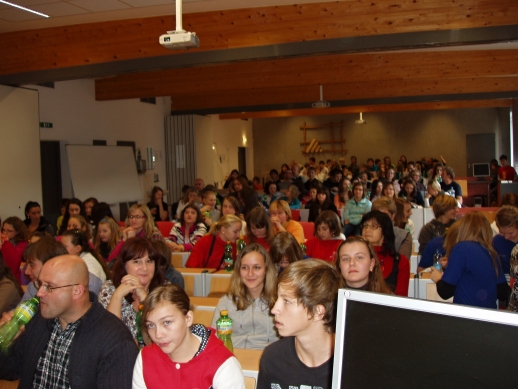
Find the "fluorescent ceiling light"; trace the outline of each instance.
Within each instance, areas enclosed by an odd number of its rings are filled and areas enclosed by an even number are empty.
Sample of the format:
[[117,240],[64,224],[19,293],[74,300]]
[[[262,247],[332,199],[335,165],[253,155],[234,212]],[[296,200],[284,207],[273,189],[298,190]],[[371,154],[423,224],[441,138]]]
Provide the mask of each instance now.
[[0,3],[3,3],[16,8],[29,12],[33,13],[46,18],[49,18],[49,15],[44,14],[30,9],[24,7],[19,5],[8,2],[9,1],[0,0]]

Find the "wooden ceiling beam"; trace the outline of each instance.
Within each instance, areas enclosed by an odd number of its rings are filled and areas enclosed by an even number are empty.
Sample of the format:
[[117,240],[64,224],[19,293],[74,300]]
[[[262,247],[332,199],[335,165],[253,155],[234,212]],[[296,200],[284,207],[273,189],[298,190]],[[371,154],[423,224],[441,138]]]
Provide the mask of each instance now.
[[492,99],[490,100],[445,101],[439,102],[409,103],[405,104],[360,105],[358,106],[336,107],[317,109],[310,108],[304,109],[283,110],[256,112],[243,112],[224,114],[220,114],[219,118],[223,120],[228,119],[244,119],[267,118],[297,116],[308,116],[329,115],[377,112],[415,111],[438,110],[476,108],[489,108],[512,107],[512,99]]
[[[393,0],[358,0],[323,3],[265,7],[186,14],[183,18],[185,29],[196,32],[200,36],[201,47],[194,52],[257,46],[335,38],[369,36],[410,32],[466,29],[479,27],[515,25],[518,18],[518,2],[514,0],[465,0],[461,2],[438,0],[400,0],[395,5]],[[158,44],[158,36],[175,26],[174,15],[67,26],[0,34],[0,46],[2,50],[2,60],[0,64],[0,75],[18,74],[46,70],[88,66],[98,64],[157,57],[182,55],[182,51],[168,51]]]
[[[317,85],[324,85],[325,99],[342,99],[343,90],[362,90],[364,85],[374,85],[368,94],[377,93],[372,90],[380,90],[388,96],[394,95],[388,88],[399,89],[401,84],[411,85],[415,88],[422,84],[424,89],[432,89],[436,79],[440,83],[450,79],[453,85],[460,85],[459,89],[468,88],[471,79],[494,77],[518,77],[518,50],[494,50],[492,51],[478,51],[356,54],[310,57],[228,64],[205,67],[177,69],[126,75],[96,81],[96,100],[106,100],[158,96],[172,96],[173,100],[199,95],[200,101],[213,95],[226,96],[237,94],[242,99],[244,94],[251,101],[264,90],[275,90],[275,96],[281,98],[283,89],[297,90],[299,98],[285,102],[307,101],[310,90],[316,97]],[[483,85],[488,85],[492,89],[487,82],[482,81]],[[465,80],[459,82],[455,79]]]
[[[374,82],[359,82],[344,84],[332,84],[324,88],[324,99],[335,105],[350,105],[350,102],[373,99],[393,99],[405,97],[415,97],[417,101],[419,96],[440,96],[506,92],[518,92],[518,77],[486,77],[482,78],[405,80]],[[236,107],[236,111],[247,111],[246,107],[252,108],[264,106],[280,106],[290,104],[299,106],[306,104],[310,109],[311,103],[319,99],[319,92],[317,84],[299,87],[287,88],[270,87],[252,91],[248,90],[225,91],[202,94],[186,94],[172,98],[172,111],[199,111],[220,109],[232,107]]]

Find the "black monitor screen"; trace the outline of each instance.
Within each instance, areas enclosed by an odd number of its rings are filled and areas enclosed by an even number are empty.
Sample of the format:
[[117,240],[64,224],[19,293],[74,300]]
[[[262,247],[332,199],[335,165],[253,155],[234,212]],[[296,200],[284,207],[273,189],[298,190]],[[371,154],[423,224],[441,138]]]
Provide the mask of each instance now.
[[515,375],[518,370],[518,327],[430,313],[348,300],[346,313],[341,388],[353,389],[396,388],[428,388],[432,389],[459,388],[501,388],[508,389],[517,386],[518,379]]
[[473,176],[476,177],[480,177],[489,176],[490,174],[490,169],[489,164],[485,163],[474,163],[473,166]]

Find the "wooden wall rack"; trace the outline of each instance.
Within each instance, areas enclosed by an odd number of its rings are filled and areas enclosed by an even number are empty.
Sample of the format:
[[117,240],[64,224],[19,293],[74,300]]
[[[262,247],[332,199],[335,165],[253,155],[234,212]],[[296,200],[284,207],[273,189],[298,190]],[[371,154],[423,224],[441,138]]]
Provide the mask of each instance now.
[[[331,153],[333,154],[340,153],[344,156],[347,152],[347,149],[345,149],[344,126],[344,121],[337,123],[329,123],[324,125],[314,126],[307,126],[305,122],[299,129],[304,131],[303,136],[303,141],[299,144],[303,146],[302,154],[325,153]],[[312,140],[313,139],[307,140],[307,130],[322,130],[327,128],[329,131],[330,139],[322,140],[317,140],[319,145],[329,145],[331,149],[324,149],[320,147],[317,148],[318,151],[308,152],[306,151]],[[335,139],[335,130],[338,129],[339,135],[339,139]]]

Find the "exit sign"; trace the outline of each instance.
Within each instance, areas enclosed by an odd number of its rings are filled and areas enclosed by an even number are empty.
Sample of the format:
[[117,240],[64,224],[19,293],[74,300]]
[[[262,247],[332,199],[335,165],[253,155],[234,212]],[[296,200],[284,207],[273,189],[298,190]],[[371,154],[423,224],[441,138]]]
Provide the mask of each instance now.
[[40,122],[40,128],[53,128],[53,124],[50,122]]

